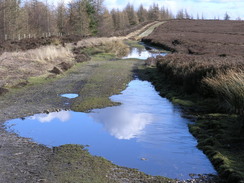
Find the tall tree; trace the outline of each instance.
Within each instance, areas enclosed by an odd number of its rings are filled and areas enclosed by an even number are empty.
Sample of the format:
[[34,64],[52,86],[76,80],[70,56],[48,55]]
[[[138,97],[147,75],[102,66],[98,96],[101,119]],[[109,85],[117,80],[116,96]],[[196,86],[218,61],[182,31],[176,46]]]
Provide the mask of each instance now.
[[224,20],[230,20],[230,17],[227,12],[226,12],[224,16]]
[[139,21],[136,13],[134,9],[134,6],[129,3],[128,3],[124,10],[125,10],[128,16],[129,24],[131,25],[135,25],[139,23]]
[[66,33],[64,32],[67,32],[66,26],[67,22],[67,14],[65,6],[64,1],[60,2],[59,1],[57,8],[57,24],[58,32],[64,34]]
[[155,4],[155,3],[151,6],[150,7],[148,12],[149,16],[149,19],[152,20],[160,20],[161,19],[160,12],[158,4]]
[[112,16],[107,9],[105,9],[101,17],[100,18],[98,29],[98,35],[103,36],[108,36],[112,34],[113,31],[114,33],[114,27],[113,20]]
[[142,4],[141,4],[137,12],[138,19],[140,23],[143,22],[144,22],[148,20],[148,13],[146,9],[144,8]]
[[176,15],[176,18],[179,19],[184,19],[185,18],[184,11],[183,9],[182,9],[178,11]]

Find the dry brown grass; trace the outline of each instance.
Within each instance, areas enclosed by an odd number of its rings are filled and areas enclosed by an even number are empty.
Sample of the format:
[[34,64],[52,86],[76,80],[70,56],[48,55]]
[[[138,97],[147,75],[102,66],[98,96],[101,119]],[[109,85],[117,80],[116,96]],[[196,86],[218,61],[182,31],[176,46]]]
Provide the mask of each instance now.
[[244,114],[244,71],[242,70],[236,71],[232,70],[228,70],[227,72],[220,73],[218,74],[214,77],[207,77],[203,79],[203,83],[207,84],[216,94],[219,97],[220,101],[224,101],[225,105],[224,105],[229,111],[234,112],[243,116]]
[[9,53],[9,58],[12,57],[16,58],[17,59],[26,59],[37,60],[41,62],[47,63],[54,60],[55,59],[60,59],[73,57],[73,55],[70,49],[66,47],[54,46],[44,46],[46,47],[41,47],[37,49],[27,50],[29,51],[23,52],[15,52]]
[[85,48],[99,47],[106,52],[112,53],[119,57],[124,56],[129,52],[129,48],[125,43],[124,45],[123,39],[125,39],[121,37],[121,38],[112,37],[110,38],[89,38],[78,42],[76,47]]
[[172,54],[164,57],[157,57],[157,66],[160,71],[165,75],[167,79],[171,80],[175,84],[183,86],[186,92],[191,93],[198,91],[203,92],[202,87],[202,82],[201,84],[202,79],[208,76],[215,76],[216,74],[224,72],[231,69],[234,70],[244,69],[243,57],[229,57],[207,56],[209,55],[201,56],[196,55],[176,54]]
[[0,87],[5,86],[10,87],[18,83],[26,80],[30,77],[37,76],[45,74],[55,66],[62,62],[66,62],[72,64],[74,63],[73,55],[72,51],[68,48],[57,46],[45,46],[47,47],[42,47],[35,49],[30,50],[23,52],[4,52],[0,57],[0,68],[1,66],[0,75]]

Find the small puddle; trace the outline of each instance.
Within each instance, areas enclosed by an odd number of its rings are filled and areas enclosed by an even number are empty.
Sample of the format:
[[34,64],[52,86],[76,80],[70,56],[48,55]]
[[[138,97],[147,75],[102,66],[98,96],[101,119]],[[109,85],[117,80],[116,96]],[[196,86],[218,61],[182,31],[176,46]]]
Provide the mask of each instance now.
[[36,142],[49,146],[57,146],[65,144],[76,144],[89,145],[88,149],[91,154],[101,156],[109,160],[118,165],[139,169],[139,170],[152,175],[159,175],[173,178],[184,179],[188,179],[190,173],[199,174],[207,174],[209,173],[216,174],[215,170],[203,152],[196,148],[197,143],[193,136],[189,133],[187,125],[189,121],[181,117],[179,110],[172,105],[167,99],[160,97],[150,82],[135,79],[129,83],[128,87],[119,95],[113,95],[110,99],[123,105],[93,110],[89,113],[66,111],[55,112],[47,114],[39,114],[21,119],[11,120],[5,123],[9,131],[13,131],[21,136],[31,138]]
[[59,96],[71,99],[76,98],[79,96],[78,94],[70,93],[66,94],[62,94]]

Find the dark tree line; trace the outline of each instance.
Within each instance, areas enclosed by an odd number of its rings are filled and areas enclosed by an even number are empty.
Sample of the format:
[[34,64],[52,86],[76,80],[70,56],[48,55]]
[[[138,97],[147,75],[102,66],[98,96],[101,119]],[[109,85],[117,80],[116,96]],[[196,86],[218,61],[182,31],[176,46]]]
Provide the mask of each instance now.
[[141,5],[138,10],[134,9],[133,5],[129,4],[122,10],[114,9],[110,11],[106,9],[103,4],[103,0],[75,0],[66,5],[62,1],[55,7],[51,6],[48,1],[32,0],[0,0],[0,40],[11,39],[15,39],[31,36],[39,37],[54,34],[64,35],[67,34],[92,35],[98,35],[103,36],[110,35],[113,31],[124,30],[141,23],[148,21],[169,19],[173,17],[172,13],[165,7],[160,7],[156,4],[154,4],[147,10]]
[[16,39],[21,36],[23,37],[34,36],[38,37],[57,33],[65,35],[66,34],[93,35],[100,35],[104,36],[109,35],[114,31],[123,30],[143,22],[157,20],[161,20],[173,18],[172,14],[166,7],[160,7],[156,4],[154,4],[147,10],[141,5],[137,11],[134,9],[133,5],[129,4],[122,10],[114,9],[110,11],[106,9],[103,4],[103,0],[74,0],[67,5],[66,5],[61,0],[56,7],[51,6],[48,1],[32,0],[0,0],[0,40],[9,39]]
[[[174,16],[170,10],[165,7],[161,7],[157,4],[153,4],[147,9],[141,5],[136,11],[132,4],[129,4],[122,10],[117,9],[107,10],[103,4],[103,0],[73,0],[67,6],[61,0],[56,7],[52,6],[47,0],[0,0],[0,40],[15,39],[26,37],[36,37],[45,36],[53,34],[65,35],[66,34],[91,35],[107,36],[116,31],[124,30],[144,22],[150,21],[172,19]],[[188,19],[192,18],[186,10],[179,10],[176,15],[175,18],[182,19]]]

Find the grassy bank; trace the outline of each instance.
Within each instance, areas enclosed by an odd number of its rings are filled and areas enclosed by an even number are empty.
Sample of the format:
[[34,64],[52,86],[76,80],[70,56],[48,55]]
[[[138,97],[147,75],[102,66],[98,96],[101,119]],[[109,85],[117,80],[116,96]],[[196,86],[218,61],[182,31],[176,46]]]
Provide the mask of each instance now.
[[[190,132],[198,139],[198,147],[204,151],[204,152],[209,158],[215,167],[223,181],[231,183],[234,182],[238,183],[244,181],[244,140],[243,129],[240,129],[240,123],[243,122],[243,118],[237,113],[228,113],[219,107],[218,99],[212,95],[202,95],[196,92],[186,92],[184,85],[179,84],[176,78],[180,79],[180,76],[176,77],[180,73],[175,72],[175,77],[171,76],[174,74],[162,70],[162,65],[159,65],[159,68],[152,68],[140,69],[138,72],[141,78],[149,80],[153,83],[162,96],[169,98],[174,103],[182,107],[184,112],[184,116],[195,122],[194,124],[189,125]],[[180,70],[179,65],[171,63],[171,67]],[[165,69],[169,69],[166,64]],[[186,62],[181,64],[187,64]],[[195,74],[193,71],[191,74]]]
[[54,152],[51,158],[49,165],[49,169],[52,170],[52,174],[54,174],[53,180],[48,180],[55,183],[62,183],[67,182],[74,183],[78,182],[87,183],[104,183],[133,182],[156,183],[166,183],[170,182],[173,183],[177,181],[167,178],[147,175],[137,170],[118,166],[113,164],[109,161],[101,157],[93,156],[90,154],[84,146],[76,145],[65,145],[53,148]]

